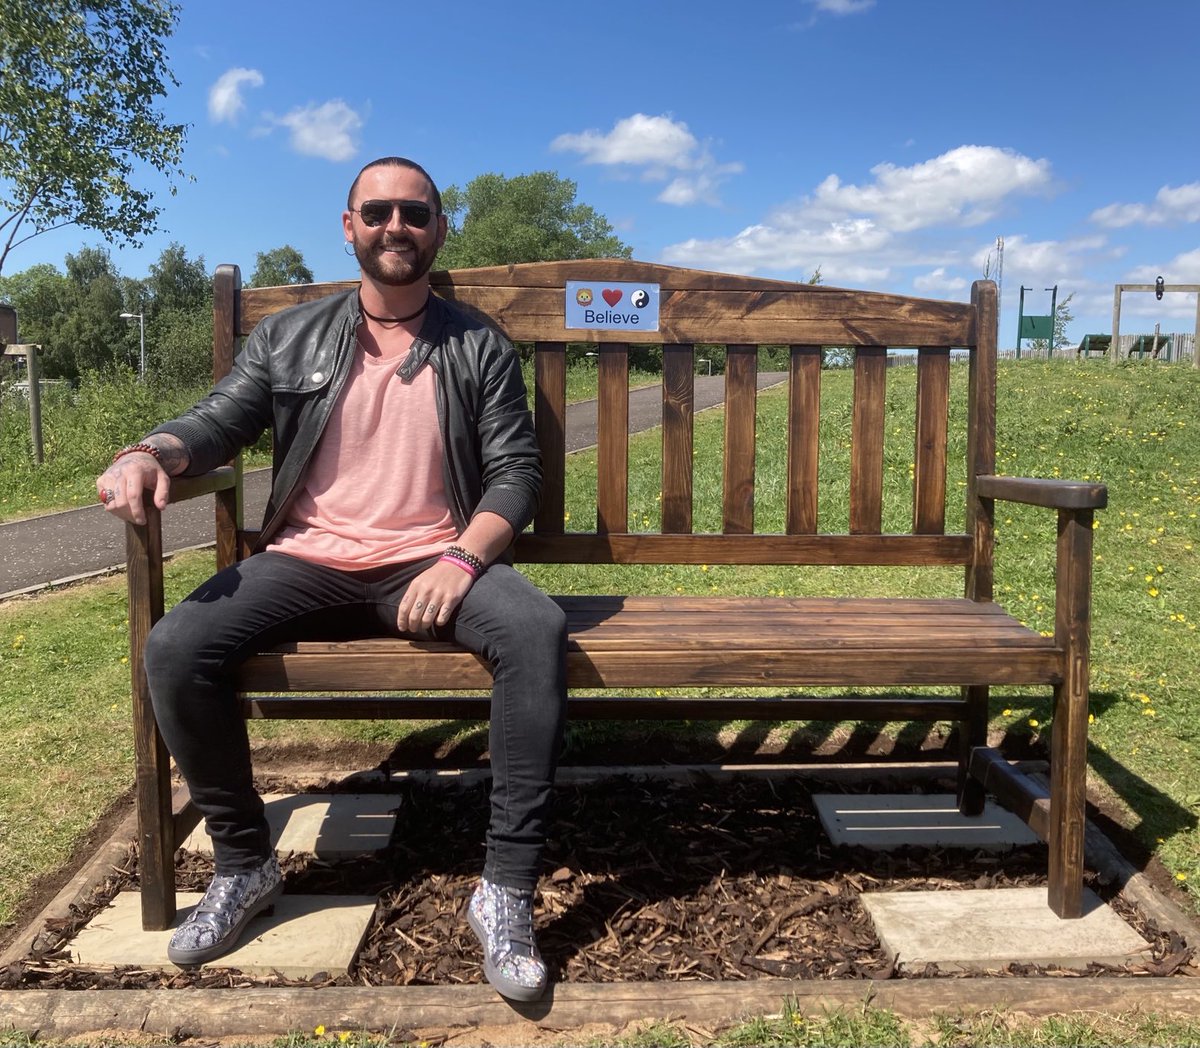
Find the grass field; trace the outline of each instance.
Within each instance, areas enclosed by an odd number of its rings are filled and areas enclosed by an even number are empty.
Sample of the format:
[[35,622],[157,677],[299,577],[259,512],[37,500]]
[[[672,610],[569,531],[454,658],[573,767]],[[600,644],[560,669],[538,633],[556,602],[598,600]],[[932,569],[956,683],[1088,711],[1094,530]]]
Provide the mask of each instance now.
[[[1025,361],[1000,364],[998,466],[1000,473],[1098,480],[1109,485],[1109,508],[1096,516],[1089,787],[1110,801],[1128,830],[1159,859],[1193,901],[1200,876],[1200,721],[1200,563],[1194,549],[1200,534],[1200,372],[1177,366],[1105,366]],[[0,924],[7,922],[36,879],[65,863],[79,840],[132,783],[123,580],[116,578],[0,605]],[[751,569],[720,567],[622,569],[536,566],[528,573],[553,593],[592,590],[661,592],[951,594],[961,592],[961,572],[944,569]],[[1053,628],[1054,515],[1049,511],[998,504],[997,597],[1011,612],[1037,629]],[[821,490],[822,531],[844,530],[851,375],[835,370],[824,375]],[[913,368],[889,371],[885,528],[904,529],[911,502]],[[1114,1017],[1097,1037],[1018,1030],[1001,1020],[994,1033],[917,1031],[885,1038],[890,1043],[920,1043],[926,1032],[942,1043],[1198,1043],[1196,1027],[1132,1034]],[[783,395],[775,391],[760,400],[758,529],[782,527],[782,490],[770,480],[781,471]],[[718,526],[720,411],[698,415],[696,429],[696,530],[715,530]],[[653,433],[631,443],[630,530],[653,530],[658,520],[658,453]],[[1043,737],[1051,717],[1048,695],[1017,689],[994,691],[993,726],[1012,735]],[[394,739],[412,728],[403,724],[290,723],[255,725],[256,737]],[[586,453],[570,459],[568,528],[586,530],[594,520],[594,456]],[[209,554],[189,554],[170,563],[167,603],[175,601],[212,570]],[[952,427],[960,413],[966,370],[954,366]],[[809,1044],[786,1025],[768,1040],[727,1043]],[[839,1043],[879,1043],[868,1030]],[[961,527],[961,504],[946,526]],[[952,474],[949,489],[964,482]]]

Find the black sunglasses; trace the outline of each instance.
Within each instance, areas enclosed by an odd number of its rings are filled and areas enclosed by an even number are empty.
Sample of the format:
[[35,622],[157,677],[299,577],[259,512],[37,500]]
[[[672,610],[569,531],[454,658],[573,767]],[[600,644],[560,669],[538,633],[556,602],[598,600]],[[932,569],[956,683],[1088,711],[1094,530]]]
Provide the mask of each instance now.
[[370,227],[377,227],[390,221],[395,208],[399,208],[401,219],[405,224],[414,228],[423,229],[429,224],[433,212],[427,203],[413,200],[366,200],[357,210],[364,224]]

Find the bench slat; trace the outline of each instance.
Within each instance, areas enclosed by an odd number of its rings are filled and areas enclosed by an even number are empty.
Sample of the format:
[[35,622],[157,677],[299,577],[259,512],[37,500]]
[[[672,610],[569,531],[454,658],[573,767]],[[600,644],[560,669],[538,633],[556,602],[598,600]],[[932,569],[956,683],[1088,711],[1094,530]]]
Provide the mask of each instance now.
[[725,379],[723,509],[723,533],[728,534],[753,534],[754,525],[755,437],[757,378],[757,347],[753,345],[729,345],[727,349]]
[[606,344],[600,348],[599,359],[597,485],[597,531],[601,534],[625,532],[628,527],[628,435],[629,415],[627,346],[620,344]]
[[949,398],[949,350],[923,348],[918,352],[917,381],[916,443],[914,458],[914,496],[913,533],[935,534],[944,532]]
[[[936,721],[957,719],[963,712],[962,700],[939,696],[899,697],[828,696],[746,697],[668,697],[639,695],[616,697],[570,696],[567,716],[572,720],[601,719],[610,720],[655,718],[724,720],[731,719],[784,720]],[[401,719],[488,719],[491,710],[489,697],[448,695],[428,696],[391,695],[358,697],[301,694],[283,697],[269,696],[243,698],[244,715],[254,718],[332,719],[359,718],[382,720]]]
[[732,535],[698,534],[688,535],[622,534],[597,535],[584,533],[559,535],[522,534],[516,541],[517,560],[524,563],[667,564],[733,564],[962,566],[970,562],[971,539],[964,535]]
[[786,518],[787,534],[816,534],[818,525],[818,477],[819,455],[820,389],[822,354],[820,346],[797,346],[790,346],[789,367],[787,457],[788,468]]
[[879,534],[882,527],[883,444],[887,363],[884,346],[869,346],[856,349],[854,364],[854,402],[852,424],[850,515],[849,531],[853,534]]
[[[644,648],[640,650],[594,651],[574,646],[567,655],[568,685],[573,688],[687,688],[734,686],[757,687],[783,686],[870,687],[896,685],[1057,684],[1062,680],[1061,655],[1055,648],[904,646],[892,649],[865,644],[811,651],[752,650]],[[468,653],[361,654],[340,650],[326,654],[265,654],[247,659],[238,677],[243,691],[387,691],[400,680],[415,690],[483,690],[491,687],[491,677],[484,665]]]
[[543,342],[535,346],[535,389],[533,399],[536,438],[541,452],[543,476],[539,506],[534,523],[536,531],[546,533],[562,533],[564,528],[565,492],[566,378],[565,343]]
[[686,534],[693,530],[693,464],[695,363],[693,345],[664,345],[663,351],[662,504],[662,532]]

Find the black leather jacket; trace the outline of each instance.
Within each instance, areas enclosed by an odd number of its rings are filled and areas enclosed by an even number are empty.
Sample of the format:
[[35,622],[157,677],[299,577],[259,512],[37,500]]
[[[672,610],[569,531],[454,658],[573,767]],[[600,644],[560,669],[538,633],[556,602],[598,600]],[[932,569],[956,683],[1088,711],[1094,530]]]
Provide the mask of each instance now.
[[[356,348],[356,331],[361,319],[356,291],[296,306],[264,319],[251,334],[229,373],[198,405],[154,431],[172,434],[184,442],[190,459],[186,475],[200,475],[230,460],[271,425],[273,434],[273,485],[257,547],[261,548],[284,523],[289,506],[300,491],[311,459],[347,376]],[[442,471],[454,521],[461,533],[475,514],[484,510],[503,516],[518,534],[528,525],[536,511],[541,480],[540,458],[517,354],[507,339],[460,307],[431,295],[422,329],[396,374],[407,382],[427,363],[435,369],[438,415],[446,453]]]

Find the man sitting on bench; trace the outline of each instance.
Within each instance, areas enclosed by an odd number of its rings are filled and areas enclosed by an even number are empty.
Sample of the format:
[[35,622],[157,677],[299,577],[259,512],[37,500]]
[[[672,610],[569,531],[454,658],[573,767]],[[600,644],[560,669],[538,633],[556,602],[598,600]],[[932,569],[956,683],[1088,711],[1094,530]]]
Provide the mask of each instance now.
[[251,918],[271,906],[283,888],[260,798],[253,785],[248,736],[228,670],[249,653],[282,641],[396,635],[452,641],[486,659],[494,672],[489,742],[493,779],[483,875],[469,903],[468,921],[482,943],[487,980],[506,997],[533,1001],[545,991],[546,971],[533,936],[532,907],[566,705],[566,621],[559,607],[507,564],[506,550],[534,516],[541,480],[539,455],[517,355],[506,339],[430,291],[428,274],[448,229],[438,190],[422,166],[390,156],[363,167],[351,188],[341,224],[361,268],[360,289],[291,308],[262,321],[237,357],[232,371],[200,404],[119,453],[97,483],[99,498],[115,517],[142,524],[147,491],[161,510],[167,503],[171,476],[202,474],[227,462],[271,425],[274,437],[273,486],[256,555],[221,571],[168,613],[150,633],[145,668],[159,728],[214,842],[215,874],[202,900],[171,938],[168,956],[179,966],[208,962],[231,950]]

